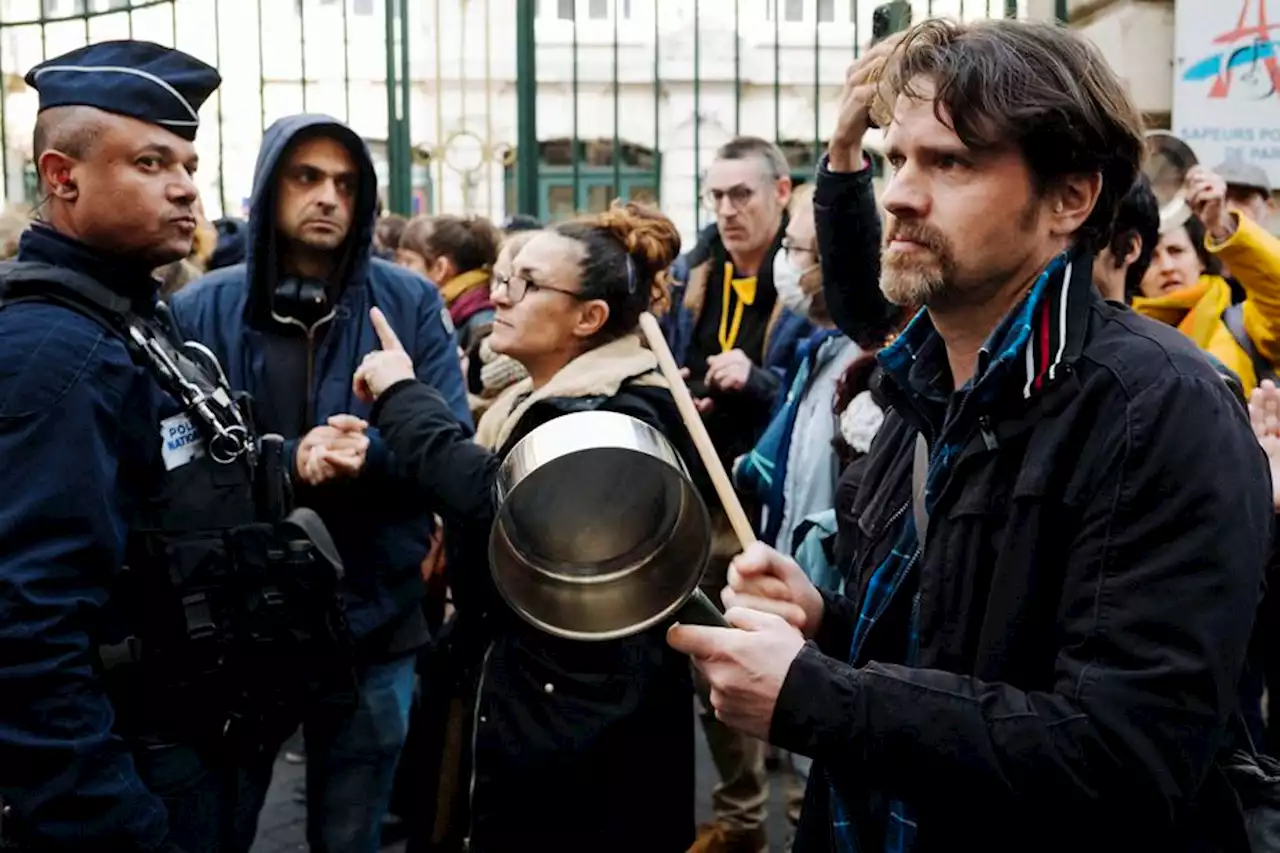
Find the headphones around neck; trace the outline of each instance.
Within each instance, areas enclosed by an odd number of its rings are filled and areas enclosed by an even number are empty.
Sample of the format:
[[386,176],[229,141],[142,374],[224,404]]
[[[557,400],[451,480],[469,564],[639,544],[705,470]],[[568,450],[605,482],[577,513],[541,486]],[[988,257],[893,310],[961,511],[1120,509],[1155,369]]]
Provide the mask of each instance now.
[[333,315],[333,307],[330,302],[328,282],[318,279],[296,276],[286,276],[279,281],[273,293],[272,306],[272,314],[279,321],[300,326],[309,331]]

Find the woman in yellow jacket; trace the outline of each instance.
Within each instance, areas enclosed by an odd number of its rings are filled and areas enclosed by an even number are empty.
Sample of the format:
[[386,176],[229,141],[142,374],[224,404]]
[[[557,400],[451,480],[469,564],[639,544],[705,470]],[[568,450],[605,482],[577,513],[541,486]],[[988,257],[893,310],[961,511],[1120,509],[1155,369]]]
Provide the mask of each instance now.
[[[1148,271],[1140,283],[1141,295],[1134,298],[1131,307],[1140,314],[1176,327],[1237,375],[1247,394],[1263,379],[1255,365],[1255,355],[1264,366],[1280,365],[1280,241],[1238,209],[1226,207],[1226,184],[1219,175],[1197,166],[1187,174],[1187,202],[1197,217],[1162,234]],[[1233,334],[1224,315],[1231,306],[1231,288],[1223,274],[1224,264],[1246,293],[1238,323],[1255,353],[1249,352]]]

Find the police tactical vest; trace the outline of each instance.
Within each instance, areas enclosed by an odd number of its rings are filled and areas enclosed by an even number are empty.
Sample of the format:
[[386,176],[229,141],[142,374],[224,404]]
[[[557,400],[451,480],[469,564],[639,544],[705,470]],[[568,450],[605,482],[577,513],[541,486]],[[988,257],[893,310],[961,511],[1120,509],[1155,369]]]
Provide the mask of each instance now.
[[279,436],[259,437],[253,429],[247,397],[234,398],[215,356],[196,342],[174,345],[178,335],[162,304],[154,320],[134,313],[128,301],[88,276],[46,264],[0,263],[0,307],[23,301],[54,302],[89,317],[123,340],[134,361],[149,370],[163,390],[182,405],[182,411],[156,425],[162,471],[148,472],[143,497],[130,522],[125,564],[110,606],[121,629],[102,639],[99,656],[108,686],[117,705],[122,727],[155,728],[155,700],[131,703],[128,697],[163,695],[174,722],[199,733],[243,734],[242,743],[251,744],[289,730],[312,695],[355,697],[351,644],[337,587],[343,567],[327,531],[314,511],[292,507],[290,465]]

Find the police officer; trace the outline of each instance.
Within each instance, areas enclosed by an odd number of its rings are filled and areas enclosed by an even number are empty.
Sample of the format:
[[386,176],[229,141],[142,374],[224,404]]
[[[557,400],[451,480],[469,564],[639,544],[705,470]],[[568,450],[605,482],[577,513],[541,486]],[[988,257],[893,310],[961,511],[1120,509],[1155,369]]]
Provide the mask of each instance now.
[[[252,611],[227,597],[232,553],[243,565],[238,576],[268,575],[271,527],[253,501],[262,452],[213,359],[189,346],[175,345],[150,271],[189,254],[195,229],[198,108],[221,83],[217,70],[183,53],[150,43],[119,41],[91,45],[36,66],[25,79],[41,96],[33,149],[44,199],[39,220],[21,238],[17,264],[0,277],[0,606],[0,834],[21,851],[248,851],[271,772],[271,750],[240,749],[245,741],[270,741],[257,730],[237,741],[247,715],[236,703],[255,687],[222,671],[237,658],[226,614]],[[256,613],[281,596],[255,595]]]

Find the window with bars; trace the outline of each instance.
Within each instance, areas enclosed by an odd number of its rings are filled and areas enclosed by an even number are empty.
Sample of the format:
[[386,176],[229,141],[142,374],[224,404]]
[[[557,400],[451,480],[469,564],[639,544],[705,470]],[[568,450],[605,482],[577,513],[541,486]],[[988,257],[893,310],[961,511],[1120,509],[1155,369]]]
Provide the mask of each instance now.
[[[632,0],[580,0],[556,0],[554,11],[554,20],[573,21],[576,13],[583,13],[579,18],[591,21],[610,21],[616,8],[619,17],[628,21],[632,16]],[[535,18],[542,16],[543,6],[540,0],[535,3]]]
[[[837,0],[765,0],[765,20],[773,23],[775,14],[781,13],[781,23],[813,23],[815,16],[818,23],[835,23]],[[850,0],[851,16],[852,21],[852,11],[857,5],[856,0]]]
[[[615,168],[613,142],[607,139],[576,140],[561,138],[539,142],[539,170],[538,218],[547,223],[569,218],[579,213],[597,213],[605,211],[615,198],[657,203],[660,173],[660,154],[645,146],[622,142],[619,148],[619,162]],[[506,168],[505,180],[508,212],[516,210],[515,167],[513,163]],[[578,165],[576,187],[573,166],[575,151]]]
[[60,0],[41,0],[41,16],[47,18],[61,16],[82,15],[88,13],[88,0],[69,0],[65,3]]

